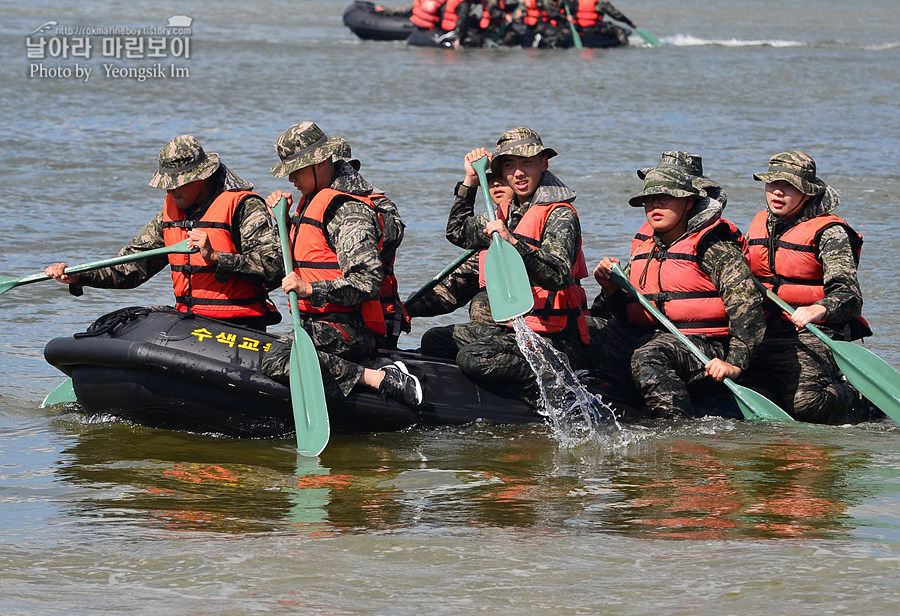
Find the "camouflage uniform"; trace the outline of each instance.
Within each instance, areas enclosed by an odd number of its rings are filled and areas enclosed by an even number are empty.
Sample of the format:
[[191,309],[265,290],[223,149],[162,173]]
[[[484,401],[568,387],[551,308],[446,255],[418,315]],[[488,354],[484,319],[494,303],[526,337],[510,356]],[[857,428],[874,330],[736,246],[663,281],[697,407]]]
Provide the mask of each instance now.
[[[704,364],[672,334],[658,328],[648,329],[628,324],[625,311],[628,299],[625,290],[618,289],[608,297],[598,295],[591,308],[592,317],[588,319],[591,341],[586,357],[585,367],[602,377],[621,383],[633,383],[640,393],[648,410],[653,416],[666,417],[678,415],[693,416],[695,412],[689,391],[704,382],[708,383]],[[691,340],[710,358],[719,358],[744,370],[749,367],[752,356],[761,342],[765,326],[761,296],[755,285],[741,247],[726,233],[717,229],[704,237],[697,249],[700,269],[710,278],[723,301],[728,318],[728,337],[690,336]],[[632,206],[642,206],[644,198],[653,194],[694,195],[687,231],[678,241],[719,221],[723,207],[719,201],[709,198],[695,184],[713,182],[703,177],[699,156],[687,155],[679,160],[668,160],[665,154],[657,170],[642,169],[638,173],[645,181],[645,190],[629,201]],[[679,184],[683,187],[675,190],[656,184],[660,177]],[[626,278],[633,267],[643,267],[643,263],[631,261],[625,268]],[[655,250],[666,250],[659,236],[654,235]],[[666,153],[675,158],[684,153]]]
[[[519,348],[512,327],[496,323],[489,316],[489,303],[486,291],[482,291],[472,299],[470,310],[471,322],[432,329],[422,339],[423,353],[455,358],[462,372],[471,379],[488,388],[506,390],[536,407],[542,405],[535,375]],[[581,228],[577,215],[569,207],[558,207],[550,214],[543,231],[541,248],[535,249],[522,240],[515,245],[523,260],[532,284],[548,289],[562,289],[569,284],[572,269],[581,248]],[[474,215],[475,187],[470,188],[460,185],[447,225],[447,239],[460,247],[487,250],[492,239],[483,231],[490,218],[485,214]],[[528,202],[520,202],[516,195],[509,205],[506,225],[512,231],[532,205],[574,201],[576,194],[549,171],[545,171],[537,189]],[[527,128],[517,128],[503,134],[498,141],[493,165],[504,155],[531,157],[540,154],[555,156],[555,151],[543,145],[537,133]],[[545,338],[574,362],[580,358],[584,346],[575,330],[571,328]]]
[[[376,211],[380,214],[383,226],[381,256],[385,268],[384,275],[395,273],[387,270],[387,264],[394,263],[397,251],[405,235],[405,225],[394,202],[385,195],[383,191],[370,183],[358,173],[361,166],[359,159],[352,158],[351,144],[337,136],[338,146],[333,154],[336,174],[331,188],[352,194],[370,196]],[[387,331],[386,336],[378,336],[378,348],[396,349],[398,339],[401,333],[407,333],[411,330],[409,321],[403,317],[403,307],[398,300],[397,310],[391,315],[385,314]]]
[[537,9],[545,11],[547,15],[546,20],[540,22],[533,26],[527,26],[523,24],[515,26],[519,34],[522,47],[548,48],[567,48],[574,44],[566,15],[563,11],[561,0],[536,0]]
[[[268,291],[277,287],[282,276],[283,266],[279,242],[262,199],[254,195],[243,200],[234,213],[232,239],[239,253],[219,252],[215,275],[217,282],[225,283],[234,275],[252,278]],[[174,189],[194,181],[205,179],[209,182],[210,192],[208,199],[185,210],[186,219],[196,221],[204,215],[211,204],[222,192],[250,190],[254,187],[220,163],[218,154],[205,152],[194,137],[184,135],[174,139],[162,149],[159,155],[159,169],[150,182],[151,186],[166,190]],[[127,289],[139,286],[169,265],[168,257],[164,255],[148,259],[136,261],[81,274],[78,283],[70,285],[70,293],[79,296],[83,294],[83,287]],[[131,241],[118,252],[120,256],[164,247],[162,209]],[[266,324],[280,323],[280,315],[275,311],[261,321],[242,319],[232,320],[263,329]],[[187,171],[171,171],[191,165],[195,165]]]
[[[323,306],[328,303],[346,306],[356,306],[379,297],[383,276],[382,263],[378,245],[382,235],[374,209],[361,201],[347,200],[330,208],[325,217],[324,235],[336,254],[343,275],[335,279],[312,282],[312,294],[309,299],[314,306]],[[302,323],[316,348],[326,393],[331,396],[347,397],[362,375],[364,367],[358,363],[374,357],[378,342],[375,334],[365,325],[359,311],[347,313],[331,313],[319,316],[302,314]],[[330,159],[340,143],[337,138],[328,138],[313,122],[303,122],[285,131],[274,146],[282,162],[274,166],[271,171],[275,177],[284,177],[296,170]],[[275,380],[285,383],[289,381],[290,346],[293,338],[291,334],[280,338],[266,355],[262,365],[263,372]],[[330,184],[331,188],[365,196],[372,191],[348,162],[338,161],[335,165],[335,174]]]
[[[838,424],[868,418],[868,411],[858,392],[844,380],[827,346],[806,329],[798,332],[777,306],[770,306],[765,338],[747,373],[742,375],[741,382],[753,387],[786,409],[796,419],[818,423]],[[825,298],[816,302],[827,309],[824,322],[815,326],[835,340],[848,340],[860,337],[857,329],[863,301],[857,275],[857,258],[849,235],[843,226],[828,227],[820,234],[815,252],[823,268]],[[798,216],[784,220],[768,212],[767,225],[770,238],[778,238],[794,226],[815,217],[831,213],[840,203],[839,193],[816,177],[815,161],[803,152],[795,151],[775,155],[770,162],[770,172],[753,175],[759,181],[770,182],[785,180],[806,194],[813,195]]]
[[[506,0],[502,3],[498,0],[485,0],[485,4],[489,14],[489,22],[486,28],[477,28],[477,35],[479,42],[478,46],[488,47],[497,45],[502,46],[514,46],[519,44],[519,36],[513,23],[508,19],[515,18],[521,22],[521,11],[517,11],[519,3],[512,0]],[[474,41],[476,35],[470,30],[469,38]]]

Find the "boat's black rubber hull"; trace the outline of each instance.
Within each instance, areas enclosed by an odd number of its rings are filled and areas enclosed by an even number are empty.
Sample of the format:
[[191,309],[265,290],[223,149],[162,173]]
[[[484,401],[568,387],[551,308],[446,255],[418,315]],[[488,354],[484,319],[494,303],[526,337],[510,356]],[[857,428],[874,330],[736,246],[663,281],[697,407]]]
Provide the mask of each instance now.
[[[266,344],[276,337],[202,317],[187,319],[172,311],[155,311],[131,320],[115,330],[115,335],[51,339],[44,350],[47,361],[72,377],[79,404],[88,412],[109,413],[139,424],[162,428],[245,437],[272,437],[290,434],[294,429],[289,388],[266,377],[258,370]],[[540,416],[519,400],[499,395],[478,387],[461,375],[454,363],[421,357],[414,352],[383,352],[372,365],[377,367],[400,357],[423,383],[425,403],[415,410],[370,392],[354,393],[346,398],[328,398],[329,417],[334,431],[364,432],[400,430],[415,424],[456,425],[482,419],[497,423],[528,423],[542,420]],[[240,340],[254,348],[239,349]],[[202,340],[194,334],[202,329]],[[216,342],[217,337],[232,344]]]
[[343,23],[362,40],[370,40],[387,41],[396,40],[403,41],[416,29],[408,16],[396,15],[386,15],[382,12],[376,11],[373,3],[358,0],[349,5],[343,14]]

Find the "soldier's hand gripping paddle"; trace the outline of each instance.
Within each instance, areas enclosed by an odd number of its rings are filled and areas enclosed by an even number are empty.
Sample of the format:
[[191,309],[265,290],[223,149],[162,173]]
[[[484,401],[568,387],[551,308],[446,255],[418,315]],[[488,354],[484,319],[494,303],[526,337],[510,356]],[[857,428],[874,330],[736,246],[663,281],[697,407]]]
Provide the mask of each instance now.
[[[521,256],[513,245],[502,239],[498,232],[493,232],[491,244],[486,254],[484,266],[485,280],[492,317],[498,323],[506,322],[530,312],[534,304],[530,281]],[[486,174],[489,159],[485,156],[471,163],[478,176],[488,215],[491,221],[496,219],[495,207],[490,197]]]
[[[188,239],[182,241],[172,245],[146,251],[138,252],[90,263],[68,267],[63,272],[69,275],[78,274],[103,268],[169,254],[187,254],[199,251],[188,247]],[[39,273],[17,278],[0,278],[0,294],[4,293],[10,289],[21,285],[53,279],[44,273]]]
[[[866,348],[851,342],[834,340],[829,337],[813,324],[807,324],[806,328],[823,342],[831,351],[835,361],[850,383],[871,402],[896,422],[900,423],[900,374],[889,364]],[[757,281],[757,285],[765,291],[767,297],[789,315],[793,314],[794,309],[776,294]]]
[[[731,391],[745,419],[750,420],[775,421],[794,421],[792,417],[774,403],[753,390],[739,385],[729,378],[725,378],[723,382]],[[625,276],[617,264],[613,264],[612,275],[613,281],[629,291],[631,295],[671,333],[687,346],[690,351],[706,365],[710,360],[699,348],[670,321],[651,301],[638,292]]]
[[[321,372],[316,351],[312,341],[301,325],[297,294],[293,291],[288,293],[293,323],[293,341],[291,349],[289,380],[298,451],[301,455],[316,456],[324,450],[330,437],[330,427]],[[272,210],[278,228],[286,273],[293,271],[293,261],[287,226],[288,213],[286,200],[283,196]]]

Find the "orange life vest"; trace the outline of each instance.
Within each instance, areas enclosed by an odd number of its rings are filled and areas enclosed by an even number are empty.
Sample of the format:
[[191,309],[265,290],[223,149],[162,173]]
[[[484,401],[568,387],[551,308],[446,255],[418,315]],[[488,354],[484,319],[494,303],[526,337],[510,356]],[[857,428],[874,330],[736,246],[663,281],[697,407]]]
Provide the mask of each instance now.
[[[698,248],[701,241],[707,234],[720,227],[725,227],[732,238],[739,243],[746,256],[747,244],[738,228],[728,221],[721,219],[715,223],[685,237],[663,251],[656,251],[650,224],[645,222],[632,244],[631,264],[629,278],[633,286],[652,302],[685,334],[718,337],[729,335],[728,318],[723,301],[711,279],[700,267]],[[626,309],[629,323],[640,326],[651,327],[656,325],[655,319],[633,298],[629,298]]]
[[[267,293],[261,285],[241,276],[231,276],[227,283],[221,283],[215,280],[216,267],[205,262],[199,253],[168,255],[176,300],[176,309],[182,312],[192,311],[197,314],[222,319],[262,316],[276,308],[266,306]],[[203,229],[207,234],[213,251],[237,254],[237,249],[232,238],[232,226],[234,211],[245,198],[256,195],[249,191],[224,191],[217,197],[198,221],[186,220],[184,211],[177,207],[172,197],[166,195],[163,214],[163,240],[169,246],[187,239],[190,229]]]
[[448,0],[415,0],[413,4],[410,20],[415,26],[428,30],[435,29],[441,20],[440,11],[441,8]]
[[[457,26],[457,24],[461,17],[459,16],[456,9],[462,0],[448,0],[445,5],[442,18],[440,25],[441,29],[448,32],[454,30]],[[467,16],[461,16],[464,20]]]
[[548,13],[537,5],[537,0],[525,0],[526,11],[524,19],[525,24],[532,27],[542,22],[548,21],[549,17]]
[[[292,217],[290,235],[294,270],[301,279],[307,282],[334,280],[343,276],[335,252],[329,245],[324,233],[324,217],[327,210],[336,198],[345,197],[364,203],[374,209],[374,205],[369,197],[354,195],[329,188],[325,188],[317,192],[310,202],[305,197],[298,205],[296,217]],[[368,300],[357,306],[349,306],[327,303],[323,306],[313,306],[308,299],[300,298],[297,303],[301,312],[314,315],[323,315],[331,313],[348,313],[359,311],[367,327],[375,333],[384,335],[386,331],[384,315],[380,300]],[[382,220],[378,214],[379,225]]]
[[[524,319],[529,328],[538,333],[554,334],[562,331],[574,321],[583,342],[588,345],[589,337],[585,318],[587,311],[587,296],[579,281],[588,275],[585,259],[580,246],[569,277],[569,285],[563,289],[553,291],[537,286],[532,286],[534,308]],[[534,205],[529,208],[512,232],[515,237],[536,249],[541,248],[543,230],[550,215],[557,207],[568,207],[575,213],[575,209],[570,203],[561,202],[549,204]],[[485,274],[484,265],[487,251],[481,251],[479,258],[479,282],[482,288],[485,284]],[[498,217],[505,220],[509,202],[498,207]]]
[[849,237],[858,263],[863,239],[840,218],[832,214],[815,217],[798,223],[774,240],[774,250],[770,251],[770,241],[767,223],[767,210],[761,210],[754,218],[748,230],[748,237],[750,248],[750,265],[752,273],[767,287],[774,290],[784,301],[795,307],[811,305],[824,298],[824,270],[817,254],[817,245],[822,232],[828,228],[839,225],[845,228]]
[[[492,23],[490,7],[488,2],[483,2],[483,8],[481,18],[479,24],[479,28],[483,30],[488,28]],[[505,0],[499,0],[496,8],[501,11],[506,11],[506,4]]]
[[[379,298],[383,311],[387,329],[390,323],[391,334],[398,336],[402,332],[411,332],[411,320],[399,295],[399,287],[394,268],[396,253],[394,253],[389,262],[384,260],[384,256],[382,253],[382,261],[384,272],[384,277]],[[387,198],[384,193],[373,193],[368,196],[373,202],[379,198]]]
[[574,17],[575,25],[582,28],[593,26],[599,23],[603,17],[596,9],[597,0],[579,0],[576,13]]

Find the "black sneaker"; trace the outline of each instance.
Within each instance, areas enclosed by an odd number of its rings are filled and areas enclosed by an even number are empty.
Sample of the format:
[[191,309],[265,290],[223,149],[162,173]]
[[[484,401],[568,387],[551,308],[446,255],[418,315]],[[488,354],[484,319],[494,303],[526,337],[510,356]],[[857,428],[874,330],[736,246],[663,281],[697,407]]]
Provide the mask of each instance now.
[[404,363],[396,360],[393,364],[388,365],[383,368],[385,375],[379,388],[379,393],[386,398],[395,399],[411,407],[416,407],[422,404],[423,398],[423,393],[420,381],[410,373]]

